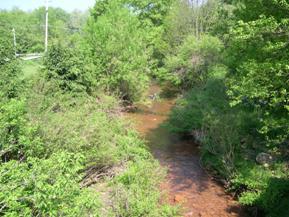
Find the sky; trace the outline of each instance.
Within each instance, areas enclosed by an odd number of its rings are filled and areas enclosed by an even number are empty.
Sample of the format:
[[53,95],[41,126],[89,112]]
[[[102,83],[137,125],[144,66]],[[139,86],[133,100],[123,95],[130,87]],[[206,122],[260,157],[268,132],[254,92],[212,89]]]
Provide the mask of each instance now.
[[[95,2],[95,0],[49,0],[49,5],[55,7],[59,7],[65,10],[70,12],[76,9],[78,10],[82,10],[83,11],[93,6]],[[32,10],[41,6],[44,6],[46,0],[0,0],[0,9],[11,9],[16,6],[17,7],[23,10],[27,11]]]

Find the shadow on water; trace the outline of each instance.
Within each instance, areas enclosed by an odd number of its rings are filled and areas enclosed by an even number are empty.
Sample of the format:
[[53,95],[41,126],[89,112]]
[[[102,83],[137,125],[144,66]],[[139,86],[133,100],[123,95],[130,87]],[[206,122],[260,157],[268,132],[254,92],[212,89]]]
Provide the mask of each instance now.
[[[168,169],[167,177],[160,189],[168,195],[165,200],[172,204],[180,204],[183,211],[183,216],[190,217],[229,217],[234,216],[242,217],[246,216],[240,206],[230,196],[226,194],[224,188],[212,180],[208,174],[204,171],[200,165],[199,148],[193,141],[186,140],[176,135],[172,134],[166,129],[162,125],[167,119],[171,110],[175,103],[175,99],[171,98],[153,102],[150,106],[140,106],[136,112],[126,114],[127,117],[135,122],[137,130],[143,135],[148,142],[151,151],[154,156],[160,163],[164,167]],[[151,92],[159,92],[160,90],[157,86],[153,86]]]

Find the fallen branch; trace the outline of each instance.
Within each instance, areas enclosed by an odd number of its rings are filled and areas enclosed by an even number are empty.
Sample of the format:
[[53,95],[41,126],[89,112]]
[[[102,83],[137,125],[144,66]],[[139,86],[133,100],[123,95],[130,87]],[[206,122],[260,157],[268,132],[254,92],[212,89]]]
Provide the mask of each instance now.
[[101,166],[97,165],[89,167],[85,170],[85,174],[80,184],[81,186],[81,188],[88,187],[96,183],[105,178],[109,178],[110,179],[112,178],[121,171],[122,171],[125,166],[124,167],[124,163],[120,163],[120,164],[112,166],[111,165],[107,166]]

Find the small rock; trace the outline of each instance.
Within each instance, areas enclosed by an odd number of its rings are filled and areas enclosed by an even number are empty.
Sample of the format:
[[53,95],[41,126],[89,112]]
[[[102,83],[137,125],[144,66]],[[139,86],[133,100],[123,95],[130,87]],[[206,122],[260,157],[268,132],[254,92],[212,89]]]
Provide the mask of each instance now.
[[156,100],[157,98],[157,93],[153,93],[155,94],[149,95],[149,98],[152,100]]
[[273,159],[273,158],[270,154],[266,153],[259,153],[256,158],[256,162],[266,167],[270,167],[268,166],[272,163]]

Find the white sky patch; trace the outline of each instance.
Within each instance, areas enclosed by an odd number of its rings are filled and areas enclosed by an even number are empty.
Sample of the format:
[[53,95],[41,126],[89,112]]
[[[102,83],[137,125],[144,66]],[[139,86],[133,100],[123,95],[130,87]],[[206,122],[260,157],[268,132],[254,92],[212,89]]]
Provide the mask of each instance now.
[[[81,10],[83,11],[88,9],[94,6],[95,2],[95,0],[49,0],[49,5],[52,7],[59,7],[65,10],[70,12],[74,10]],[[9,10],[13,8],[14,7],[16,7],[22,10],[29,11],[34,9],[45,5],[45,0],[0,0],[0,9],[4,9]]]

